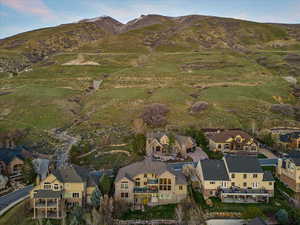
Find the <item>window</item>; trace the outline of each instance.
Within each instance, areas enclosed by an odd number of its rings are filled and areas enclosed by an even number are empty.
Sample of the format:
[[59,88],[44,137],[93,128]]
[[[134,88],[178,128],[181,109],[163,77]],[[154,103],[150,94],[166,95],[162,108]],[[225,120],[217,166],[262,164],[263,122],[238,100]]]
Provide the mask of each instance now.
[[218,149],[221,149],[222,147],[222,145],[220,143],[218,146]]
[[49,190],[50,190],[52,186],[49,182],[45,182],[44,185],[44,189]]
[[179,190],[183,190],[183,186],[180,185],[179,188]]
[[213,181],[211,181],[210,184],[215,184],[215,182]]
[[272,186],[273,184],[273,182],[269,182],[269,186]]
[[147,185],[147,182],[144,182],[144,185]]
[[233,182],[230,184],[234,187],[235,186],[235,182]]
[[58,184],[54,184],[54,190],[59,190],[59,185]]
[[247,178],[247,174],[244,174],[243,177],[245,180]]
[[247,187],[247,182],[244,182],[243,185],[245,187]]
[[121,198],[128,198],[129,196],[129,194],[127,193],[121,193]]
[[128,183],[126,182],[122,182],[121,185],[121,189],[128,189]]
[[144,178],[147,178],[147,174],[144,174]]
[[233,174],[232,173],[231,178],[235,178],[235,174]]
[[79,198],[80,194],[79,196],[79,193],[73,193],[72,196],[74,198]]
[[171,190],[171,179],[165,178],[161,178],[159,181],[160,187],[159,185],[159,190]]
[[136,178],[135,184],[136,186],[140,186],[140,178]]
[[253,183],[253,188],[258,188],[258,183],[256,182]]
[[259,176],[257,174],[253,174],[253,178],[257,178]]

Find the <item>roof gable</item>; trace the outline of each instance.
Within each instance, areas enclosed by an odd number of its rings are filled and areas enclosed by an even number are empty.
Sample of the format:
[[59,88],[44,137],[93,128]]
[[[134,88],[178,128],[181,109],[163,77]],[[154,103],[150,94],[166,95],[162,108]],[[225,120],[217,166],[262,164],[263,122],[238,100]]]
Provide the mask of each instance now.
[[211,181],[228,181],[229,179],[229,177],[223,160],[204,160],[200,161],[204,180]]

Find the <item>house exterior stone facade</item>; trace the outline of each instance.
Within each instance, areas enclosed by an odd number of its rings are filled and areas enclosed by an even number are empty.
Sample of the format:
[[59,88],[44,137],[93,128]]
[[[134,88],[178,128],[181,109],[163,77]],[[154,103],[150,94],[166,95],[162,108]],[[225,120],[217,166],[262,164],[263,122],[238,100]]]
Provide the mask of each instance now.
[[300,193],[300,152],[296,151],[294,151],[289,154],[288,158],[284,159],[279,159],[277,169],[277,175],[282,182],[284,183],[296,193]]
[[187,158],[189,152],[191,152],[195,150],[196,144],[194,140],[190,137],[178,135],[169,135],[163,132],[152,132],[147,134],[146,139],[146,152],[147,156],[152,156],[156,158],[158,158],[162,160],[166,160],[173,159],[179,155],[179,156],[183,158]]
[[204,197],[206,199],[210,197],[219,197],[224,202],[254,203],[264,201],[268,202],[270,197],[272,197],[274,192],[274,179],[271,173],[262,170],[256,157],[248,156],[226,156],[221,160],[203,160],[198,162],[196,169],[199,179]]
[[134,163],[125,167],[121,168],[118,172],[114,185],[115,185],[115,193],[114,198],[117,200],[125,201],[134,205],[155,205],[177,203],[181,201],[187,197],[187,180],[181,172],[176,172],[172,169],[162,162],[146,159],[146,160]]
[[227,131],[222,131],[218,133],[207,135],[207,137],[209,141],[209,146],[211,151],[216,151],[234,153],[242,152],[257,153],[259,149],[259,146],[255,139],[250,136],[246,133],[240,130],[225,130]]
[[50,174],[43,180],[32,190],[30,194],[31,202],[33,209],[34,213],[33,218],[36,219],[47,218],[56,219],[60,219],[64,217],[66,211],[76,205],[85,206],[90,200],[92,193],[97,187],[93,179],[90,175],[88,170],[74,165],[71,165],[57,170]]

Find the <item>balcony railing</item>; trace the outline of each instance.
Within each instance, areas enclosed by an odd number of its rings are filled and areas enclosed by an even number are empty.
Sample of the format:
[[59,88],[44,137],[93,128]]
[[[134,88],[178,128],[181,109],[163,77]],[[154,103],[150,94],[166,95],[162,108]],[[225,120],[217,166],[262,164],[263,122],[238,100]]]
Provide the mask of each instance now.
[[221,190],[221,194],[230,195],[267,195],[269,194],[268,191],[267,191],[263,189],[250,189],[234,188],[227,188],[229,189],[224,188],[222,189]]
[[147,184],[151,184],[149,185],[154,184],[158,184],[158,179],[148,179],[147,182]]
[[158,191],[158,189],[156,188],[140,187],[135,187],[134,189],[134,193],[157,193]]

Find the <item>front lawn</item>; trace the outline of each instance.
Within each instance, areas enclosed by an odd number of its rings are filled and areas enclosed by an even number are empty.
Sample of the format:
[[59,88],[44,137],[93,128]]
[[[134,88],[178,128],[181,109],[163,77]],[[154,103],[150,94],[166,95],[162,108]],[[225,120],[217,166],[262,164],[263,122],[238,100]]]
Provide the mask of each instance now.
[[120,219],[126,220],[139,219],[143,220],[160,219],[174,219],[175,217],[175,212],[176,204],[170,204],[168,205],[164,205],[152,207],[145,207],[145,209],[144,211],[138,210],[130,210],[126,212],[122,215]]

